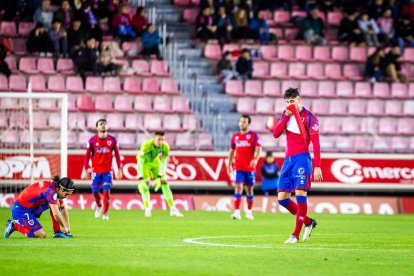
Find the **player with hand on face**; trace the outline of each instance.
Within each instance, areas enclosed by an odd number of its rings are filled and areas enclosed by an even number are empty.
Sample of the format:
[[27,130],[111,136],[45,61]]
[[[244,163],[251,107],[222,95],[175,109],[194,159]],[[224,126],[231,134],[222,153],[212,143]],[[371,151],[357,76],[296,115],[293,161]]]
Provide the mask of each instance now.
[[[317,225],[317,221],[307,216],[307,193],[311,190],[312,168],[312,163],[309,151],[309,143],[312,142],[314,155],[314,170],[313,174],[315,182],[319,182],[323,180],[320,165],[319,123],[316,117],[308,110],[301,106],[300,97],[298,89],[290,88],[285,91],[284,97],[287,106],[273,130],[273,136],[276,138],[280,137],[283,132],[286,132],[287,145],[286,146],[286,156],[284,160],[280,174],[278,186],[278,203],[283,206],[292,214],[296,216],[296,226],[291,236],[285,243],[297,243],[304,223],[305,229],[303,237],[303,241],[308,240],[312,231]],[[296,203],[289,198],[294,191],[297,203]]]

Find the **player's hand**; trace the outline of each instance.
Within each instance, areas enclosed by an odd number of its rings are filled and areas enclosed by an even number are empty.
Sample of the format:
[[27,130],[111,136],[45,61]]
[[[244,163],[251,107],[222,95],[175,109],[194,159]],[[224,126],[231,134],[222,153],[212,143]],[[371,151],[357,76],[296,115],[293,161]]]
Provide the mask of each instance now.
[[233,170],[230,166],[230,168],[228,168],[227,172],[229,177],[230,177],[231,180],[233,176]]
[[82,172],[81,179],[90,179],[90,173],[86,170],[84,169]]
[[250,167],[251,167],[255,168],[257,164],[258,161],[254,159],[250,162]]
[[66,227],[64,227],[61,231],[66,234],[67,234],[71,231]]
[[118,169],[116,173],[116,179],[120,180],[121,178],[122,180],[122,173],[121,169]]
[[323,179],[322,172],[320,167],[316,167],[314,170],[314,180],[317,182],[321,182]]
[[293,114],[290,110],[286,109],[285,112],[286,117],[287,116],[291,116]]

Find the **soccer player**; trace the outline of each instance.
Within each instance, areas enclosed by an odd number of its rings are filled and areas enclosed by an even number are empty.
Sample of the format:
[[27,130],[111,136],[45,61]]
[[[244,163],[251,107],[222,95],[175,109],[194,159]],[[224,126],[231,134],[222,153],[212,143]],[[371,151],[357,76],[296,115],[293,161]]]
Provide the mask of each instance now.
[[246,193],[247,209],[245,213],[247,219],[251,220],[255,219],[252,213],[252,208],[254,196],[254,190],[256,166],[260,156],[261,150],[261,145],[257,134],[249,130],[251,119],[249,115],[242,115],[239,121],[240,132],[233,134],[231,140],[228,158],[228,173],[233,182],[235,187],[234,200],[234,213],[230,216],[234,219],[241,220],[240,209],[241,202],[244,187]]
[[[91,157],[92,163],[92,192],[96,203],[95,218],[99,218],[102,214],[102,220],[109,220],[108,211],[110,200],[110,191],[112,184],[112,164],[113,154],[114,152],[118,169],[116,172],[116,179],[122,179],[122,171],[118,146],[116,138],[108,133],[107,123],[105,119],[99,119],[96,123],[97,134],[88,140],[86,155],[84,159],[84,168],[82,174],[82,179],[90,179],[89,166],[89,160]],[[103,192],[103,207],[101,202],[100,189],[102,188]]]
[[42,226],[37,219],[40,217],[43,212],[50,208],[50,214],[52,219],[54,231],[54,238],[74,238],[70,233],[70,228],[69,215],[63,199],[71,195],[75,188],[74,183],[70,178],[55,176],[53,180],[36,182],[26,188],[21,192],[12,206],[11,213],[13,220],[7,221],[4,233],[4,238],[9,238],[12,233],[16,230],[29,238],[45,238],[46,236]]
[[[309,153],[309,143],[312,142],[314,155],[314,179],[317,183],[323,180],[320,165],[319,123],[316,117],[309,111],[301,106],[300,95],[298,89],[290,88],[285,91],[284,96],[287,106],[273,130],[273,136],[278,139],[285,130],[287,142],[286,154],[280,174],[278,186],[278,203],[283,206],[292,214],[296,216],[296,226],[291,236],[285,243],[297,243],[304,223],[305,229],[302,241],[308,240],[313,229],[317,226],[317,221],[307,216],[307,193],[311,190],[312,168],[311,157]],[[289,198],[293,192],[295,192],[297,204]]]
[[139,182],[138,189],[141,195],[145,211],[144,213],[145,217],[151,217],[150,190],[150,181],[152,178],[155,182],[155,191],[158,191],[161,187],[164,198],[170,209],[170,216],[183,217],[183,215],[175,206],[172,192],[166,180],[166,171],[167,161],[170,149],[170,147],[166,141],[164,141],[164,132],[155,132],[154,137],[142,143],[139,151],[137,155],[137,169],[139,177]]

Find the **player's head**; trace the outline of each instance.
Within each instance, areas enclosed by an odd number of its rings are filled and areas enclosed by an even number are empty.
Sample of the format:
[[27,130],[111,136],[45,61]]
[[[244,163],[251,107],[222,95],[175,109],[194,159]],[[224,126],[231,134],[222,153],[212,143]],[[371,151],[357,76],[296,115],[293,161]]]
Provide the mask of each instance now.
[[154,135],[154,144],[156,147],[160,147],[163,143],[164,141],[164,137],[165,133],[160,131],[161,132],[155,132]]
[[298,88],[289,88],[285,91],[284,96],[284,98],[286,102],[287,107],[288,106],[293,104],[299,107],[300,99],[300,94]]
[[249,128],[251,121],[251,117],[248,115],[244,114],[242,115],[241,116],[239,121],[239,125],[240,131],[244,132],[249,130]]
[[107,123],[106,119],[100,118],[102,119],[99,119],[96,123],[96,128],[99,134],[100,133],[106,133],[107,131]]
[[57,196],[60,200],[69,196],[74,192],[75,188],[75,187],[74,183],[72,179],[65,177],[61,178],[58,175],[53,178],[53,181],[55,185],[57,193]]
[[274,157],[272,152],[266,152],[265,160],[267,164],[271,164],[274,163]]

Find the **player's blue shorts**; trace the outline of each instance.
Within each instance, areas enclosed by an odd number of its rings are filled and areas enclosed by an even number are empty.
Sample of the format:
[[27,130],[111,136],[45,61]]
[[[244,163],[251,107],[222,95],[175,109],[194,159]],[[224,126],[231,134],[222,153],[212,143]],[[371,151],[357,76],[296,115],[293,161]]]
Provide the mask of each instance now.
[[92,193],[96,193],[100,192],[101,186],[103,190],[110,190],[112,185],[112,172],[108,172],[106,173],[100,173],[102,174],[96,173],[92,173],[92,183],[91,187],[92,189]]
[[303,190],[310,191],[311,187],[312,169],[311,157],[309,153],[301,153],[296,155],[285,158],[282,166],[279,178],[278,187],[278,192],[286,192],[291,193],[295,190]]
[[234,170],[234,183],[238,184],[242,184],[252,186],[254,186],[255,182],[255,178],[256,174],[255,172],[245,171],[240,171],[236,170],[235,172]]
[[49,205],[46,203],[38,207],[34,208],[27,208],[23,206],[19,203],[15,202],[12,207],[11,212],[14,222],[30,230],[30,236],[33,236],[34,232],[35,232],[43,228],[42,226],[37,219],[38,218],[39,218],[43,211],[49,209]]

